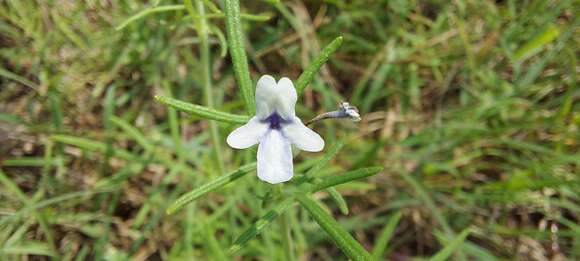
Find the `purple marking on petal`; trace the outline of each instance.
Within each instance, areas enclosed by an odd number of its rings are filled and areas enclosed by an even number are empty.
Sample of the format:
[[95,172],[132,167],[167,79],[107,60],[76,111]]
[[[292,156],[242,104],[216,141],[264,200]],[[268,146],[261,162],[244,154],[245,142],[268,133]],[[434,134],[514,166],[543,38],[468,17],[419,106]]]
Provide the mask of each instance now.
[[269,123],[269,129],[280,130],[282,126],[282,124],[286,124],[292,122],[282,118],[278,113],[274,112],[263,121],[264,122]]

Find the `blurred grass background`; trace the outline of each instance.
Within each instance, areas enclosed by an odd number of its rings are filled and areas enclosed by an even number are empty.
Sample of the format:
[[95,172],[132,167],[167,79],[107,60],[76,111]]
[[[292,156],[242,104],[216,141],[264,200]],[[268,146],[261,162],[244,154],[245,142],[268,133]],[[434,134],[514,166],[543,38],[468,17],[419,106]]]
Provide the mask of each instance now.
[[[329,145],[342,138],[347,144],[323,175],[336,175],[372,164],[386,167],[374,178],[337,187],[351,206],[349,215],[343,215],[325,193],[316,194],[362,245],[381,259],[402,260],[432,256],[452,240],[450,236],[469,227],[472,232],[461,247],[471,260],[580,260],[579,132],[580,112],[578,83],[578,1],[476,1],[360,0],[294,1],[241,1],[242,12],[247,15],[243,25],[253,81],[264,73],[296,79],[322,47],[341,34],[344,38],[343,46],[320,72],[297,106],[297,114],[305,121],[325,111],[334,110],[343,99],[360,108],[363,122],[329,121],[313,125]],[[119,30],[114,29],[132,16],[155,6],[176,5],[181,1],[136,1],[0,0],[0,260],[121,260],[244,259],[277,260],[283,257],[280,232],[276,223],[234,255],[226,251],[235,239],[265,211],[272,187],[250,175],[171,216],[164,215],[166,207],[182,194],[253,159],[255,151],[236,152],[225,145],[225,137],[236,125],[216,124],[217,142],[212,142],[211,123],[175,111],[153,101],[156,93],[214,107],[227,112],[243,113],[243,106],[236,88],[230,59],[226,54],[224,20],[218,15],[209,20],[212,94],[204,98],[204,65],[199,37],[185,9],[148,13]],[[292,208],[290,223],[299,260],[343,260],[343,256],[302,209]],[[322,153],[299,153],[295,159],[295,173],[303,173],[322,157]],[[204,1],[207,13],[218,13],[221,1]]]

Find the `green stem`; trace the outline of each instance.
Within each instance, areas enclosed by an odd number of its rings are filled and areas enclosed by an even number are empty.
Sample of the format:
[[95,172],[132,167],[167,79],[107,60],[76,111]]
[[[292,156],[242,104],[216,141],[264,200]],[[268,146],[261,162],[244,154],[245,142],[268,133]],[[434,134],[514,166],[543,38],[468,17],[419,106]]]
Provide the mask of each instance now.
[[[206,105],[210,109],[214,107],[213,100],[211,74],[211,68],[210,49],[208,40],[209,34],[209,28],[206,17],[205,19],[205,7],[202,0],[197,0],[196,3],[197,11],[200,17],[196,21],[196,28],[198,32],[200,43],[200,52],[202,67],[202,75],[204,96]],[[214,156],[218,166],[219,173],[221,176],[224,172],[224,167],[221,152],[221,140],[218,128],[216,122],[210,121],[209,123],[211,140],[213,145]],[[191,12],[193,8],[191,8],[191,0],[186,0],[185,4],[188,10]],[[191,13],[192,17],[195,14]]]
[[[282,229],[282,244],[283,244],[285,260],[287,261],[291,261],[295,260],[292,242],[291,231],[291,229],[289,223],[289,216],[291,212],[287,211],[283,213],[279,220],[280,220],[280,225]],[[284,196],[282,188],[283,184],[282,184],[278,186],[277,187],[277,191],[279,196]]]
[[246,112],[250,115],[254,115],[255,113],[254,88],[250,77],[246,53],[245,53],[243,33],[241,27],[240,9],[239,0],[225,0],[226,29],[227,33],[227,38],[237,83],[241,91],[242,100],[243,100],[246,108]]

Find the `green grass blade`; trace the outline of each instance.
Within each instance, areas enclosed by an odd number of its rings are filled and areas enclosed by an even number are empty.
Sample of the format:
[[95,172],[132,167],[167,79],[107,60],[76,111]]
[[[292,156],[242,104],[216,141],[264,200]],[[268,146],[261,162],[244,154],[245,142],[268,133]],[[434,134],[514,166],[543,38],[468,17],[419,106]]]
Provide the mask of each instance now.
[[[55,257],[57,256],[51,249],[47,244],[38,242],[28,242],[21,245],[15,246],[5,246],[0,249],[0,256],[9,255],[16,255],[37,256],[48,256]],[[18,259],[13,259],[16,260]]]
[[173,203],[169,207],[166,212],[168,214],[173,214],[187,204],[208,193],[218,189],[244,176],[249,172],[256,168],[256,163],[252,163],[243,166],[236,170],[211,181],[200,187],[182,196]]
[[6,222],[10,222],[12,220],[16,220],[26,215],[30,215],[31,212],[35,212],[36,210],[44,208],[48,206],[54,205],[76,198],[84,197],[89,196],[96,194],[103,193],[109,193],[113,190],[104,188],[105,189],[98,189],[90,191],[83,191],[73,192],[66,194],[61,195],[51,198],[35,203],[28,205],[25,207],[20,209],[15,213],[7,218],[3,219],[0,219],[0,226],[4,225]]
[[[454,233],[446,219],[438,208],[430,195],[416,179],[411,174],[407,173],[400,173],[400,175],[413,189],[417,195],[429,210],[435,219],[439,224],[443,230],[445,235],[450,238],[455,237],[455,233]],[[458,260],[466,260],[463,252],[458,252]]]
[[448,259],[455,250],[462,245],[462,244],[470,233],[471,232],[469,228],[465,229],[448,244],[441,250],[428,260],[433,261],[441,261],[448,260]]
[[[93,140],[77,137],[66,135],[52,135],[51,139],[58,142],[78,147],[85,150],[93,152],[105,153],[107,149],[106,143],[98,142]],[[127,151],[119,149],[113,148],[113,155],[126,160],[132,161],[136,161],[137,157]]]
[[528,58],[536,53],[544,46],[555,40],[560,34],[559,28],[552,24],[543,29],[543,31],[515,51],[514,56],[514,60],[519,61]]
[[263,216],[259,219],[249,228],[243,233],[239,236],[229,250],[231,252],[235,252],[242,248],[247,242],[257,236],[267,225],[271,223],[279,216],[291,206],[294,201],[294,198],[287,198],[281,202],[277,204],[271,209]]
[[343,252],[346,255],[353,260],[372,260],[371,256],[348,232],[342,228],[340,224],[331,216],[327,213],[324,210],[320,205],[309,196],[301,195],[297,197],[297,198],[300,203],[309,213],[312,217],[329,236],[334,242]]
[[[132,23],[149,15],[156,13],[171,11],[179,11],[185,9],[185,5],[167,5],[163,6],[159,6],[145,9],[134,15],[130,17],[124,21],[115,28],[116,32],[122,30]],[[272,16],[269,12],[264,14],[240,14],[241,18],[251,21],[262,22],[270,20]],[[221,18],[225,17],[223,13],[219,12],[221,13],[209,14],[202,17],[207,19],[214,18]],[[196,15],[194,18],[198,18],[203,16]]]
[[167,5],[165,6],[159,6],[151,8],[146,9],[132,16],[123,22],[114,29],[118,31],[123,29],[129,25],[130,24],[151,14],[161,12],[171,11],[182,10],[185,8],[183,5]]
[[[51,139],[58,142],[74,146],[92,152],[105,154],[107,151],[107,144],[89,139],[66,135],[53,135]],[[190,173],[194,173],[196,172],[189,167],[181,163],[177,164],[172,160],[170,155],[161,151],[157,150],[153,150],[154,154],[154,161],[162,164],[166,166],[171,169],[179,167],[184,169],[182,170]],[[117,148],[112,148],[112,152],[111,156],[133,162],[138,162],[145,163],[148,161],[137,154],[133,154],[129,151]]]
[[232,114],[220,111],[203,106],[189,103],[185,102],[165,96],[160,96],[158,95],[154,98],[161,103],[172,107],[178,110],[201,117],[206,119],[213,120],[230,123],[241,124],[245,124],[249,119],[247,116]]
[[400,175],[413,189],[417,195],[418,198],[421,199],[426,206],[442,228],[446,235],[451,237],[453,236],[453,232],[447,221],[436,206],[432,198],[429,194],[423,187],[411,174],[407,173],[400,173]]
[[372,255],[375,260],[379,260],[383,259],[384,254],[388,245],[389,240],[391,239],[394,234],[396,227],[400,220],[403,212],[399,211],[394,214],[390,216],[385,226],[375,244],[372,253]]
[[110,121],[115,125],[121,129],[137,142],[137,143],[147,151],[151,151],[153,149],[154,145],[150,143],[148,139],[136,128],[124,120],[118,117],[114,116],[112,116],[111,118],[110,116]]
[[208,8],[212,12],[216,13],[221,14],[222,12],[217,5],[210,0],[203,0],[203,2]]
[[254,115],[255,111],[254,90],[248,67],[247,58],[244,47],[244,34],[242,30],[240,15],[240,9],[239,0],[226,0],[225,3],[226,26],[228,45],[230,49],[230,54],[234,69],[235,77],[241,91],[241,96],[246,108],[247,113],[250,115]]
[[[210,47],[208,39],[209,37],[209,26],[206,18],[203,18],[205,14],[205,8],[203,2],[200,0],[196,0],[197,13],[202,17],[198,19],[194,19],[197,32],[200,42],[199,47],[202,76],[203,89],[205,104],[209,109],[214,109],[214,94],[211,73],[212,67]],[[218,167],[218,171],[220,175],[224,174],[224,165],[223,157],[221,153],[222,149],[221,139],[217,123],[212,121],[213,122],[209,122],[210,135],[215,159]],[[188,7],[189,12],[193,15],[193,8],[191,0],[186,0],[185,3]]]
[[223,58],[227,55],[227,41],[225,36],[219,27],[211,25],[210,24],[210,29],[211,33],[217,37],[219,45],[220,45],[220,57]]
[[65,36],[72,42],[81,49],[87,49],[87,45],[83,39],[72,30],[69,26],[71,23],[60,16],[56,10],[55,8],[51,13],[51,15],[55,24],[60,31],[62,31]]
[[380,167],[369,167],[348,172],[344,175],[328,177],[329,178],[324,178],[319,182],[313,185],[310,190],[312,192],[318,191],[324,189],[352,181],[359,179],[364,178],[375,175],[380,172],[384,168]]
[[14,182],[0,170],[0,184],[13,195],[14,195],[25,205],[30,203],[30,201],[28,197],[24,193],[15,182]]
[[57,165],[62,163],[62,159],[58,158],[50,159],[46,159],[42,157],[23,157],[19,158],[16,158],[6,159],[2,161],[3,166],[20,166],[39,167],[48,166],[46,165],[53,166],[57,166]]
[[24,85],[33,89],[37,89],[37,85],[33,82],[24,77],[21,76],[7,70],[3,68],[0,68],[0,76],[4,77],[11,80],[18,82]]
[[[167,111],[168,116],[167,120],[169,127],[169,132],[173,142],[173,146],[180,162],[184,158],[183,147],[183,143],[181,139],[180,120],[177,110],[171,107]],[[164,82],[164,87],[165,91],[169,96],[171,98],[174,96],[168,82]]]
[[340,36],[336,38],[321,51],[318,57],[316,57],[300,76],[296,83],[296,90],[299,96],[313,79],[314,76],[319,70],[328,60],[331,55],[341,46],[344,38]]
[[110,159],[113,153],[114,133],[113,122],[112,124],[111,119],[114,115],[115,109],[115,99],[116,87],[112,86],[106,90],[105,98],[104,101],[103,120],[105,139],[106,148],[105,157],[101,165],[101,175],[104,176],[110,171]]

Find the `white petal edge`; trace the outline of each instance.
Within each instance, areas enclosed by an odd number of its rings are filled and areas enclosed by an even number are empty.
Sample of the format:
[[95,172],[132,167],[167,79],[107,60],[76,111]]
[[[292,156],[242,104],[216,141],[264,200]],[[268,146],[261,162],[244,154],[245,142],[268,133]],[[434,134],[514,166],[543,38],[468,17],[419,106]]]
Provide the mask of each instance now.
[[293,122],[282,127],[283,134],[291,141],[291,143],[301,150],[312,152],[316,152],[320,151],[325,147],[325,143],[321,136],[314,131],[305,126],[298,117],[294,117]]
[[246,124],[236,129],[229,134],[227,138],[227,144],[231,147],[237,149],[243,149],[248,148],[258,143],[262,136],[264,136],[268,130],[268,124],[260,122],[260,120],[256,117],[252,117]]
[[291,80],[287,77],[283,77],[278,81],[276,93],[277,97],[277,102],[274,104],[276,112],[284,119],[287,120],[293,119],[295,116],[295,105],[297,101],[297,93],[293,84]]
[[260,119],[265,119],[273,113],[275,109],[275,105],[277,98],[277,85],[276,80],[272,76],[268,75],[263,75],[257,82],[255,97],[256,105],[256,116]]
[[293,177],[293,169],[292,154],[290,142],[279,130],[269,130],[261,139],[258,149],[257,156],[257,174],[259,179],[272,184],[276,184],[288,181]]

